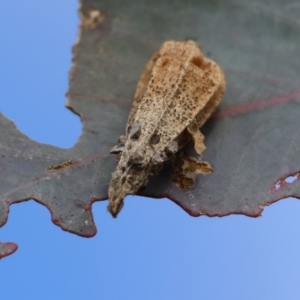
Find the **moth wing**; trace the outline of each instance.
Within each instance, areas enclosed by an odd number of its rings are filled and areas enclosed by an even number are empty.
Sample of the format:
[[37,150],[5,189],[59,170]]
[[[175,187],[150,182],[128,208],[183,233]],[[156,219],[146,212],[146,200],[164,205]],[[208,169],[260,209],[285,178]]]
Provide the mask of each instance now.
[[[160,142],[156,145],[152,145],[156,150],[161,151],[171,141],[177,137],[195,120],[197,116],[206,106],[220,88],[220,83],[223,77],[222,72],[216,63],[204,57],[198,47],[187,42],[179,42],[169,41],[164,43],[159,52],[160,56],[158,56],[153,65],[150,79],[146,87],[142,84],[140,90],[143,90],[142,98],[134,114],[135,120],[138,120],[143,128],[143,134],[150,137],[157,133],[160,138]],[[219,101],[221,97],[217,97],[215,103]],[[210,110],[207,114],[212,112]]]
[[203,125],[208,119],[215,110],[216,108],[219,104],[220,103],[224,93],[225,92],[226,84],[223,72],[220,68],[216,63],[212,61],[215,71],[216,75],[217,75],[215,79],[216,85],[217,87],[215,92],[209,101],[203,109],[199,111],[199,112],[196,117],[196,122],[198,126],[198,128],[202,127]]
[[147,88],[151,75],[153,68],[157,60],[160,56],[160,55],[159,51],[152,56],[146,65],[141,76],[137,85],[136,91],[134,97],[134,98],[127,122],[126,131],[128,128],[132,123],[134,119],[137,110],[143,98],[143,96]]
[[204,142],[204,135],[200,132],[199,128],[203,126],[203,125],[208,119],[215,110],[219,104],[224,93],[225,89],[225,81],[223,73],[221,69],[217,65],[216,72],[219,76],[219,85],[217,84],[218,80],[216,80],[217,88],[215,92],[211,98],[207,103],[203,109],[198,113],[195,119],[187,128],[188,133],[189,133],[194,141],[194,148],[198,155],[202,155],[202,154],[206,148]]

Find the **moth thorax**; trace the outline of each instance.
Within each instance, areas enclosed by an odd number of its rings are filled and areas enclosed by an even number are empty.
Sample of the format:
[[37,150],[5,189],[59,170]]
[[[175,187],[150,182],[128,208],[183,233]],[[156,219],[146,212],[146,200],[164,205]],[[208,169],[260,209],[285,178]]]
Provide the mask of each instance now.
[[145,162],[145,150],[141,149],[134,151],[130,156],[129,161],[130,163],[135,164],[144,164]]

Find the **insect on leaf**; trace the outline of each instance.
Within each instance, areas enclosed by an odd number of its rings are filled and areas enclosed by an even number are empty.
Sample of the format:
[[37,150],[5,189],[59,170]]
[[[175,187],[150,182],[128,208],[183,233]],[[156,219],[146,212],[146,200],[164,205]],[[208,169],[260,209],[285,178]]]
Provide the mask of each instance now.
[[[75,146],[69,150],[37,143],[18,131],[13,122],[0,114],[1,133],[0,138],[0,226],[4,225],[8,217],[9,206],[13,203],[33,199],[49,208],[54,223],[67,231],[83,236],[93,236],[96,232],[91,211],[92,202],[106,199],[111,175],[116,166],[116,157],[108,152],[115,146],[120,135],[124,135],[127,120],[138,81],[147,62],[166,40],[182,41],[192,39],[198,43],[203,54],[221,65],[227,81],[226,92],[218,109],[201,129],[205,139],[206,148],[201,159],[211,162],[213,174],[195,176],[196,184],[192,189],[182,190],[172,182],[172,166],[168,163],[158,176],[154,177],[140,194],[157,198],[168,197],[192,215],[224,216],[229,214],[260,215],[264,206],[289,196],[300,197],[299,165],[300,149],[299,112],[300,89],[299,30],[300,11],[294,8],[296,2],[274,0],[271,7],[268,1],[220,1],[173,0],[157,1],[82,0],[80,9],[81,23],[78,40],[73,49],[73,65],[71,70],[67,107],[80,116],[83,126],[83,132]],[[191,155],[197,157],[191,141],[187,151]],[[6,253],[1,243],[1,255],[14,252],[12,248]],[[295,179],[288,183],[290,175]]]

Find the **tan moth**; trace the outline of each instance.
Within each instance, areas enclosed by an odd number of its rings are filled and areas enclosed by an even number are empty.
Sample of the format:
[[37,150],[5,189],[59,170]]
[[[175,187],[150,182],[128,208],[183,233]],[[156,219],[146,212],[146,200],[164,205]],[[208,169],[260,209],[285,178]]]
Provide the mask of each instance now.
[[204,138],[199,129],[212,114],[221,100],[225,89],[225,81],[223,73],[217,63],[203,56],[200,50],[194,43],[173,41],[165,41],[159,51],[154,54],[147,64],[138,83],[132,106],[126,126],[126,135],[119,137],[119,144],[112,149],[111,153],[118,154],[118,163],[116,169],[113,173],[108,192],[109,196],[109,202],[108,209],[115,218],[122,208],[124,197],[129,194],[133,194],[146,185],[151,177],[157,175],[164,163],[176,160],[174,182],[181,188],[189,188],[193,179],[191,174],[200,173],[205,174],[213,172],[209,163],[190,158],[185,161],[179,158],[178,152],[189,140],[193,139],[196,152],[200,156],[205,149]]

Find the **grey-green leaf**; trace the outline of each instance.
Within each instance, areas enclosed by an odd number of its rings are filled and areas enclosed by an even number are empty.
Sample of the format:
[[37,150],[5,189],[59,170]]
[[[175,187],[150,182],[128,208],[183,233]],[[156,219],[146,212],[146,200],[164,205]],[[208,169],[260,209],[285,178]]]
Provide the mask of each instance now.
[[[227,82],[227,90],[220,106],[214,115],[201,130],[205,135],[207,148],[202,158],[212,163],[214,174],[198,177],[196,185],[193,189],[186,191],[179,190],[170,180],[171,166],[167,166],[158,177],[153,179],[142,194],[153,197],[168,197],[192,215],[224,216],[230,214],[260,215],[264,206],[288,196],[300,197],[299,165],[300,149],[300,132],[299,128],[300,72],[299,48],[300,42],[300,6],[292,1],[269,1],[165,0],[126,1],[114,0],[82,0],[80,11],[82,20],[78,43],[73,47],[74,63],[70,73],[70,83],[67,106],[81,117],[83,132],[75,146],[70,149],[63,149],[34,142],[18,131],[13,123],[0,114],[1,133],[0,138],[0,226],[6,223],[10,204],[30,199],[34,199],[47,207],[51,212],[53,222],[65,230],[84,236],[93,236],[96,232],[90,207],[94,201],[107,199],[107,189],[111,174],[116,165],[115,156],[108,153],[116,145],[119,136],[124,134],[126,121],[138,79],[147,61],[163,42],[170,39],[179,40],[193,39],[199,44],[205,54],[218,62],[224,70]],[[295,175],[293,183],[288,183],[285,179],[291,175]]]

